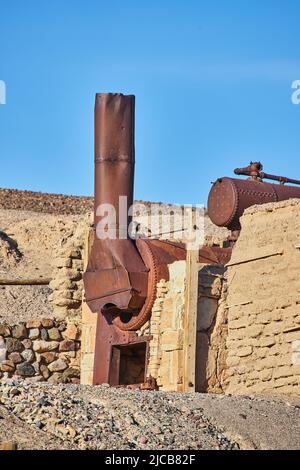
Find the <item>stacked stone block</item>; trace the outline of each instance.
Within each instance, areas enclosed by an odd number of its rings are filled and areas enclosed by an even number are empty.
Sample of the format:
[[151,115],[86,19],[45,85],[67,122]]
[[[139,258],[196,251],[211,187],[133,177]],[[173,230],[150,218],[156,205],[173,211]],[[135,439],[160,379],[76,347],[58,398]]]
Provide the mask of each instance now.
[[156,379],[160,390],[169,391],[183,391],[183,356],[184,320],[186,268],[186,261],[177,261],[169,266],[169,281],[161,280],[157,286],[157,298],[153,307],[152,311],[150,327],[150,332],[153,337],[150,344],[150,349],[148,371],[148,375]]
[[57,252],[57,256],[54,258],[53,263],[54,270],[53,279],[48,286],[53,290],[48,299],[53,308],[56,318],[79,318],[81,315],[81,308],[83,284],[82,278],[83,264],[81,247],[62,249]]
[[10,377],[15,375],[27,378],[31,378],[32,381],[47,381],[50,383],[79,383],[80,373],[80,328],[77,322],[67,322],[50,319],[38,319],[11,325],[4,323],[0,324],[0,380],[3,376]]

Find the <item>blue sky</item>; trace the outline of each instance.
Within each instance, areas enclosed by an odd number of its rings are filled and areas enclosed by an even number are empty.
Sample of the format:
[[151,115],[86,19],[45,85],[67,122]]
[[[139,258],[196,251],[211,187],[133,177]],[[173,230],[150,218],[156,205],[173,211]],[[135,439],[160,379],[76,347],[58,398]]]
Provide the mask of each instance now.
[[89,195],[93,193],[93,116],[94,96],[96,92],[122,92],[136,95],[136,164],[135,197],[139,199],[179,203],[205,203],[211,182],[220,176],[232,174],[233,167],[247,165],[251,159],[263,161],[266,171],[300,178],[300,107],[291,103],[292,81],[300,79],[299,34],[300,0],[222,0],[208,1],[180,0],[166,1],[38,0],[0,0],[0,79],[5,81],[7,89],[7,105],[0,105],[0,149],[1,163],[0,186],[41,191]]

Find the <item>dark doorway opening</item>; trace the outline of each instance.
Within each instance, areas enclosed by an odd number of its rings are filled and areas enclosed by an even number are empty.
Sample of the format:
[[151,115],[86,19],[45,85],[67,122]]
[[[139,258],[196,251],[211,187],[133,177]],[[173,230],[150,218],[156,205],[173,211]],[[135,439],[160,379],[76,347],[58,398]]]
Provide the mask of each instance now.
[[146,380],[146,364],[147,342],[139,342],[125,345],[116,345],[112,346],[112,351],[110,373],[110,385],[114,386],[119,385],[130,385],[144,383]]

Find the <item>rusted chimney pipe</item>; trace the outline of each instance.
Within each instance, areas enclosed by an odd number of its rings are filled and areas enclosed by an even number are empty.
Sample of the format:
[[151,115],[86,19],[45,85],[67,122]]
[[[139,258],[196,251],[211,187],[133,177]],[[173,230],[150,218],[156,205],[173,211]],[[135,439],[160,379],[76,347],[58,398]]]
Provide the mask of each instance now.
[[[128,235],[128,227],[130,220],[127,210],[133,202],[134,164],[134,96],[129,96],[108,93],[110,94],[96,94],[95,111],[95,236],[87,269],[84,275],[85,293],[87,303],[93,312],[120,315],[120,311],[131,313],[143,307],[147,294],[148,271],[134,242]],[[116,229],[114,238],[109,234],[108,238],[99,238],[98,226],[102,223],[108,204],[115,210],[116,218],[114,225],[110,224],[110,229]],[[127,206],[121,207],[127,198]]]
[[96,94],[95,107],[95,216],[95,227],[101,219],[97,214],[97,208],[101,205],[106,204],[110,204],[116,209],[116,228],[118,238],[128,238],[128,228],[130,220],[127,215],[126,206],[121,209],[122,214],[121,219],[119,218],[120,200],[124,202],[127,197],[127,207],[130,207],[133,203],[134,168],[135,160],[134,137],[134,119],[135,97],[132,95],[114,94],[110,93],[104,94]]

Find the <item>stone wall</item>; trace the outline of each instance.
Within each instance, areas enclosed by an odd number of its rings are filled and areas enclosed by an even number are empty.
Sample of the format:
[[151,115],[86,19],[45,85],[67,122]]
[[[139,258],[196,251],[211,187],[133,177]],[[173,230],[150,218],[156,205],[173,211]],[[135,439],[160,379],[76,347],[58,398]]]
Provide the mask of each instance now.
[[227,306],[228,312],[227,365],[228,369],[223,385],[227,393],[239,394],[260,393],[300,395],[300,285],[299,281],[300,261],[300,200],[291,200],[278,203],[252,207],[246,211],[241,221],[242,229],[240,237],[233,251],[233,256],[228,267],[228,287]]
[[198,291],[197,314],[196,364],[196,386],[195,388],[197,392],[207,392],[218,393],[222,392],[222,385],[223,377],[226,366],[226,349],[227,327],[227,312],[225,308],[226,290],[226,283],[224,282],[225,270],[224,266],[210,265],[206,265],[198,268]]
[[38,319],[11,325],[4,323],[0,323],[0,381],[3,376],[10,377],[15,375],[23,377],[29,378],[33,381],[47,381],[50,383],[68,382],[75,383],[79,383],[80,373],[80,327],[77,322],[67,322],[50,319]]
[[83,272],[87,262],[84,252],[87,234],[91,233],[92,219],[88,213],[85,218],[74,230],[74,232],[70,238],[66,240],[62,240],[60,246],[53,255],[52,266],[52,279],[49,285],[52,292],[48,298],[56,318],[62,319],[66,319],[74,318],[81,319],[82,313],[83,279],[82,278]]
[[169,266],[169,281],[162,280],[158,283],[157,290],[157,298],[153,307],[152,312],[150,326],[150,333],[153,337],[150,343],[150,349],[148,371],[148,375],[156,379],[160,390],[167,391],[183,391],[183,351],[185,300],[186,286],[186,261],[177,261]]

